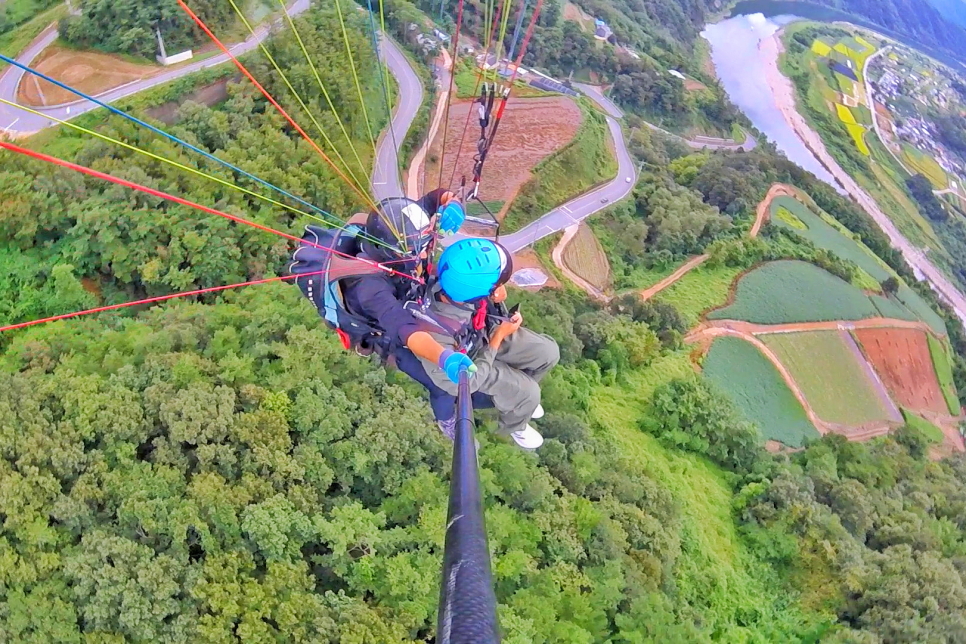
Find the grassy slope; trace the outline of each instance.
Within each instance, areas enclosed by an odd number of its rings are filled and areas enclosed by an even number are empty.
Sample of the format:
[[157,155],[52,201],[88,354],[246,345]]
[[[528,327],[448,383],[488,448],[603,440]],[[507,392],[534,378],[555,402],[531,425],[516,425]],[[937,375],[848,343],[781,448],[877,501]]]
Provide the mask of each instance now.
[[768,335],[760,337],[778,356],[789,370],[810,404],[821,419],[831,422],[849,425],[859,425],[874,421],[887,419],[888,415],[860,366],[838,332],[822,332]]
[[904,408],[901,409],[905,423],[919,430],[933,442],[938,443],[942,443],[945,438],[942,430],[932,423],[911,411]]
[[675,306],[684,317],[689,326],[694,326],[699,322],[702,314],[726,300],[732,284],[741,272],[742,269],[724,266],[717,268],[699,268],[687,274],[677,282],[657,295],[655,299],[663,301]]
[[607,125],[603,116],[588,107],[583,99],[579,103],[583,114],[583,120],[573,140],[565,146],[538,164],[532,171],[532,178],[523,185],[503,224],[506,233],[517,230],[546,212],[602,182],[613,178],[617,172],[617,163],[611,150]]
[[[47,26],[67,15],[67,9],[65,4],[60,4],[39,14],[30,20],[10,31],[0,36],[0,53],[13,58],[31,43]],[[8,65],[0,62],[0,71]]]
[[647,400],[658,385],[673,378],[694,374],[686,353],[679,352],[663,357],[645,371],[630,374],[624,386],[598,388],[594,395],[592,412],[601,433],[611,438],[625,457],[636,463],[670,490],[682,516],[682,555],[674,572],[676,592],[693,605],[704,607],[699,616],[706,633],[714,633],[704,641],[733,642],[758,642],[789,641],[788,632],[801,634],[808,629],[799,622],[815,623],[822,618],[812,614],[804,621],[792,595],[775,591],[780,582],[768,568],[750,554],[743,544],[731,512],[732,493],[724,473],[700,457],[667,449],[637,428],[637,419],[645,412]]
[[927,334],[929,349],[939,383],[951,415],[960,415],[960,406],[953,378],[952,366],[946,345],[935,338],[931,334]]

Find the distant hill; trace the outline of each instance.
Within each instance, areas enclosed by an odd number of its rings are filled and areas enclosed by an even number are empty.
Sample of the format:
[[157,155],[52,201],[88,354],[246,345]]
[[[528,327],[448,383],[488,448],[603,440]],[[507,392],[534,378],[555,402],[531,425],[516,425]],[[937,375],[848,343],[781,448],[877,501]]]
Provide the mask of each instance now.
[[932,4],[946,20],[953,22],[961,26],[966,27],[966,0],[928,0]]

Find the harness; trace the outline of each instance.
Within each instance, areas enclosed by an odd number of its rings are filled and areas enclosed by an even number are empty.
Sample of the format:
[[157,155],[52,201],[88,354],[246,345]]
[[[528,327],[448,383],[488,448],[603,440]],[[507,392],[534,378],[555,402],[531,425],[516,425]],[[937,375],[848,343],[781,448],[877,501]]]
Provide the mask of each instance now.
[[[346,226],[339,231],[312,225],[306,226],[299,248],[294,252],[289,270],[304,296],[313,303],[327,326],[336,332],[344,348],[365,356],[375,353],[384,361],[393,350],[393,342],[385,336],[385,331],[367,317],[353,312],[346,305],[344,290],[353,280],[374,275],[386,275],[379,267],[352,259],[361,253],[360,240],[365,231],[366,214],[358,214],[349,219]],[[439,314],[430,307],[433,300],[431,290],[432,281],[428,279],[425,284],[414,283],[407,294],[405,307],[419,323],[420,330],[445,334],[453,338],[460,350],[472,356],[484,345],[488,337],[486,325],[487,309],[484,301],[475,309],[473,318],[467,322]]]
[[302,237],[303,242],[293,255],[289,270],[303,294],[312,302],[327,325],[337,333],[344,348],[366,356],[374,352],[384,358],[390,347],[384,332],[363,316],[350,312],[346,305],[343,291],[345,280],[383,274],[380,269],[370,264],[350,259],[360,253],[360,235],[365,232],[366,214],[357,214],[350,219],[342,230],[327,229],[312,225],[307,226]]
[[[500,87],[495,83],[482,83],[481,93],[477,101],[479,105],[479,123],[481,130],[480,138],[477,143],[477,153],[474,157],[473,179],[473,187],[466,200],[478,199],[479,189],[483,167],[502,119],[510,92],[510,86]],[[501,101],[495,117],[491,121],[494,105],[498,95]]]

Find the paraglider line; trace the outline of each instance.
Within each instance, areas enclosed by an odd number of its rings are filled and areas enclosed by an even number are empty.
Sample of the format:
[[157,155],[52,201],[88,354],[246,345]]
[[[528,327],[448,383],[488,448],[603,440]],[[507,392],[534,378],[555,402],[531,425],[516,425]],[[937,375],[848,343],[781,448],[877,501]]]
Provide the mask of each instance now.
[[[317,119],[276,61],[263,42],[259,42],[259,47],[262,53],[273,67],[286,87],[322,136],[325,142],[333,152],[353,181],[353,187],[359,187],[368,184],[369,180],[363,169],[363,176],[367,179],[365,184],[360,181],[331,140]],[[234,0],[228,1],[250,34],[255,37],[255,31]]]
[[[138,147],[103,134],[40,112],[31,108],[9,101],[0,97],[0,103],[52,120],[62,125],[97,138],[104,141],[144,155],[150,158],[215,182],[226,187],[231,188],[274,205],[288,210],[293,213],[313,219],[329,227],[345,231],[346,227],[342,225],[337,225],[326,219],[303,211],[284,203],[252,191],[215,176],[173,160],[158,155]],[[358,235],[375,244],[390,248],[390,244],[364,233]],[[323,211],[327,215],[338,221],[338,218],[330,213]]]
[[303,244],[321,249],[329,253],[364,263],[379,269],[389,274],[421,283],[421,279],[395,270],[385,265],[373,261],[339,252],[331,248],[313,243],[282,231],[233,215],[139,184],[83,166],[28,149],[0,140],[0,148],[5,149],[69,169],[169,201],[220,217]]
[[376,206],[370,196],[352,183],[348,178],[308,135],[304,130],[254,77],[251,73],[217,37],[199,16],[193,12],[183,0],[177,0],[179,5],[209,37],[223,53],[229,57],[240,71],[249,79],[262,94],[303,138],[332,168],[342,179],[362,197],[365,202],[375,210]]
[[307,61],[311,68],[329,108],[335,117],[346,140],[357,162],[362,170],[364,175],[369,179],[369,174],[365,167],[341,117],[334,105],[332,100],[321,78],[318,68],[312,60],[292,17],[289,13],[285,4],[285,0],[278,0],[279,4],[298,43]]
[[[456,155],[456,157],[448,186],[452,187],[455,181],[455,177],[458,169],[459,160],[461,156],[463,145],[470,120],[473,114],[473,110],[471,105],[465,121]],[[484,65],[488,59],[490,47],[496,26],[499,20],[499,12],[502,6],[497,3],[494,18],[489,30],[483,54]],[[484,73],[481,71],[476,76],[476,80],[473,92],[474,97],[479,96],[479,87]]]
[[456,58],[458,54],[458,45],[463,14],[464,0],[459,0],[456,25],[453,41],[453,68],[450,75],[449,91],[447,97],[447,101],[444,112],[443,123],[443,133],[440,162],[438,181],[438,187],[441,187],[443,176],[443,172],[448,129],[449,114],[456,70]]
[[143,127],[175,143],[248,178],[319,213],[334,218],[338,221],[334,216],[311,203],[284,190],[222,159],[138,118],[63,83],[10,57],[0,54],[0,61],[13,65],[28,73],[38,77],[99,106],[106,109],[112,113]]
[[[290,279],[296,277],[287,275],[244,282],[177,293],[143,299],[135,301],[105,306],[53,316],[36,320],[8,325],[0,327],[0,333],[28,327],[45,323],[67,319],[141,305],[155,303],[177,298],[195,296],[238,288],[258,285]],[[322,274],[328,271],[318,271],[309,273],[300,274],[298,277],[318,275]]]

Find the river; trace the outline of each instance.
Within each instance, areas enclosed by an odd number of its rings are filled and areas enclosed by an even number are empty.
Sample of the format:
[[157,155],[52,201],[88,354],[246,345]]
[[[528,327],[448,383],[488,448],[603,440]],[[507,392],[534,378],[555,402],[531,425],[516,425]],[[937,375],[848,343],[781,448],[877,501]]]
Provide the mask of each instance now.
[[773,91],[769,83],[763,58],[759,49],[763,40],[770,38],[784,25],[796,19],[791,16],[767,18],[760,14],[737,16],[706,27],[701,35],[711,43],[711,56],[719,79],[730,98],[750,119],[755,127],[765,134],[791,160],[827,183],[840,190],[838,185],[832,176],[805,145],[787,121],[778,105]]
[[795,108],[795,91],[790,81],[780,74],[777,65],[781,44],[775,35],[782,26],[796,19],[792,16],[776,16],[768,18],[760,14],[740,15],[707,27],[702,34],[711,44],[711,55],[720,81],[732,101],[748,115],[754,125],[778,146],[788,158],[850,197],[869,214],[903,256],[920,279],[924,278],[941,297],[951,304],[960,320],[966,324],[966,298],[939,269],[934,266],[922,251],[904,238],[895,225],[872,198],[831,157],[817,133],[811,129]]

